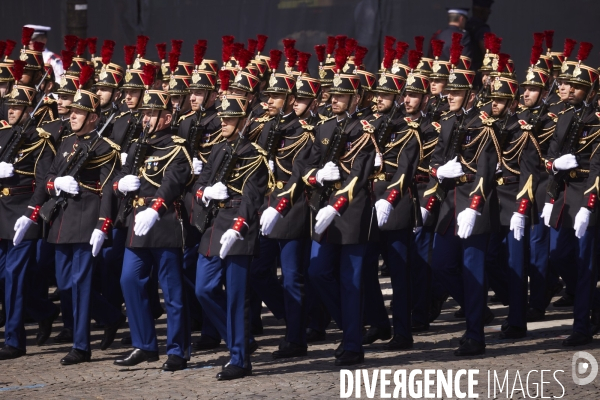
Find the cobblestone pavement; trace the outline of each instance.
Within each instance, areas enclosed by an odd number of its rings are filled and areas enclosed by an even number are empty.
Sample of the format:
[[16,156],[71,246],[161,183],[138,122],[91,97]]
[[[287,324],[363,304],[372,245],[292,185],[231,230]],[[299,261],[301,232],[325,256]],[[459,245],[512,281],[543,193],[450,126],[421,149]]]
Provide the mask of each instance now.
[[[54,345],[51,338],[45,346],[34,346],[36,325],[27,325],[28,341],[27,356],[18,359],[0,362],[0,398],[87,399],[165,399],[198,398],[206,399],[261,398],[293,399],[304,398],[340,398],[340,371],[334,364],[333,352],[341,338],[341,332],[334,327],[328,331],[326,341],[309,345],[309,356],[288,361],[272,361],[271,356],[284,332],[284,326],[265,310],[263,315],[264,335],[257,337],[259,348],[252,358],[254,375],[237,381],[219,382],[214,376],[229,359],[225,345],[215,351],[194,352],[187,370],[174,373],[164,372],[159,368],[166,359],[165,350],[166,319],[164,315],[158,322],[161,362],[141,364],[133,368],[123,369],[112,364],[114,359],[130,351],[129,347],[121,345],[120,338],[127,334],[126,330],[120,331],[114,344],[106,351],[99,350],[102,330],[92,331],[92,362],[63,368],[58,361],[69,351],[70,345]],[[480,369],[476,390],[480,398],[487,398],[487,370],[496,370],[503,380],[505,372],[509,371],[509,384],[512,389],[518,369],[524,389],[529,388],[529,393],[516,391],[513,398],[542,397],[536,390],[540,385],[540,373],[531,374],[528,386],[525,377],[530,370],[564,370],[555,374],[565,391],[563,399],[600,399],[600,376],[586,386],[575,385],[571,376],[571,360],[576,350],[587,351],[600,360],[600,339],[582,348],[563,348],[560,339],[569,334],[572,321],[571,308],[550,308],[545,321],[529,324],[529,336],[522,340],[501,342],[497,339],[501,322],[507,314],[507,307],[496,304],[490,305],[497,317],[486,329],[487,351],[485,357],[457,358],[452,354],[464,329],[464,320],[455,318],[456,304],[452,301],[446,304],[442,314],[428,332],[416,335],[414,348],[409,351],[385,352],[381,341],[366,347],[366,362],[360,367],[371,370],[380,368],[413,370],[418,369]],[[544,396],[562,397],[563,389],[548,372],[544,378]],[[387,304],[391,298],[389,279],[381,279]],[[56,323],[52,337],[59,333],[60,323]],[[506,388],[496,398],[507,398]],[[381,395],[377,386],[376,397]],[[362,398],[366,398],[363,388]]]

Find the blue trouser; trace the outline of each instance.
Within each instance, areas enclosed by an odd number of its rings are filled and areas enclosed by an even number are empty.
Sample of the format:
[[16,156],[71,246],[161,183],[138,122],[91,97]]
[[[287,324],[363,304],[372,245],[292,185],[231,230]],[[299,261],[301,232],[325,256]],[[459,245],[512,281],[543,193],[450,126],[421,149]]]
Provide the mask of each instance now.
[[27,275],[29,268],[35,263],[36,240],[23,240],[19,245],[14,246],[11,240],[0,240],[0,270],[4,283],[6,323],[5,328],[5,340],[6,344],[24,351],[26,347],[26,334],[24,326],[24,313],[27,312],[34,320],[39,321],[49,317],[55,312],[56,308],[53,303],[46,299],[41,298],[34,292],[30,298]]
[[558,276],[549,266],[548,262],[550,247],[550,228],[545,225],[540,213],[538,223],[534,225],[530,231],[529,249],[529,266],[528,271],[530,282],[530,286],[529,307],[542,311],[546,309],[550,300],[549,292],[558,281]]
[[61,301],[67,294],[71,294],[71,299],[73,331],[73,348],[85,351],[90,351],[90,317],[106,325],[115,324],[122,314],[120,310],[111,305],[104,297],[92,289],[92,276],[95,260],[92,254],[92,246],[86,243],[79,243],[75,244],[56,244],[55,249],[57,283],[61,291]]
[[453,222],[444,234],[436,233],[434,239],[434,249],[432,261],[432,272],[440,282],[444,283],[449,293],[465,311],[467,328],[465,336],[484,344],[484,313],[486,309],[487,288],[485,263],[486,259],[486,250],[489,240],[489,234],[473,235],[466,239],[462,239],[454,234],[455,226]]
[[383,245],[379,242],[368,242],[365,256],[363,260],[363,316],[364,324],[379,328],[390,329],[391,327],[379,281],[379,260],[380,250]]
[[432,227],[425,227],[414,235],[414,251],[410,252],[411,261],[412,299],[412,322],[419,324],[428,325],[432,296],[432,285],[431,262],[433,247],[434,232]]
[[507,245],[504,234],[500,232],[494,232],[489,235],[489,241],[486,256],[486,264],[485,262],[488,286],[493,290],[495,294],[504,305],[509,305],[509,298],[508,275]]
[[[356,352],[362,352],[362,331],[363,327],[362,318],[362,270],[363,260],[366,252],[367,244],[350,244],[346,245],[323,243],[312,241],[309,275],[329,313],[343,331],[343,338],[344,350]],[[336,276],[335,270],[339,266],[339,280]]]
[[33,295],[32,298],[42,298],[46,299],[48,296],[49,282],[53,277],[55,273],[55,255],[54,244],[49,243],[43,239],[38,239],[36,242],[35,261],[30,266],[27,273],[28,277],[27,279],[29,283],[28,288],[28,296]]
[[[286,341],[297,345],[306,346],[306,333],[305,324],[306,316],[304,306],[304,278],[309,260],[309,253],[307,253],[310,244],[309,240],[286,240],[270,239],[260,235],[261,250],[260,256],[252,261],[250,269],[250,282],[252,287],[276,318],[280,319],[285,318],[286,322]],[[280,284],[274,271],[273,264],[276,254],[280,254],[283,281],[283,285]]]
[[127,309],[133,347],[149,351],[158,351],[158,345],[148,285],[151,280],[150,275],[154,265],[154,271],[161,285],[167,314],[167,354],[189,359],[191,336],[189,318],[183,285],[182,259],[181,248],[126,248],[124,253],[123,272],[121,278],[121,284]]
[[526,224],[524,237],[519,241],[514,238],[514,232],[510,230],[508,226],[502,226],[500,229],[506,243],[508,272],[507,275],[509,306],[508,321],[509,325],[521,328],[527,328],[526,314],[527,310],[527,245],[529,241],[529,236],[530,226]]
[[403,230],[382,231],[381,234],[387,249],[389,264],[388,264],[393,292],[392,298],[393,302],[392,314],[394,331],[394,336],[400,336],[408,340],[412,340],[411,317],[411,285],[410,250],[412,235],[412,229],[401,229]]
[[203,319],[202,307],[195,295],[195,290],[196,274],[198,255],[198,249],[199,243],[192,247],[185,247],[183,255],[183,274],[186,297],[191,318],[202,323]]
[[[253,257],[249,255],[236,255],[228,256],[223,260],[218,256],[207,257],[201,254],[198,259],[196,281],[196,295],[208,317],[212,322],[221,336],[226,338],[231,357],[230,364],[247,369],[251,369],[250,356],[247,351],[250,340],[248,299],[247,295],[248,279],[248,271]],[[226,291],[221,290],[223,282],[225,283]]]
[[102,261],[100,274],[101,276],[101,291],[104,297],[114,306],[120,308],[124,301],[120,283],[120,279],[122,271],[125,246],[127,234],[127,230],[123,228],[112,229],[112,243],[111,247],[106,247],[102,249]]
[[591,332],[590,310],[592,309],[594,302],[598,300],[598,294],[596,289],[597,277],[597,271],[595,261],[595,238],[597,231],[597,227],[590,227],[579,240],[575,235],[573,228],[560,225],[559,229],[551,228],[550,235],[550,252],[549,263],[554,266],[563,266],[572,270],[574,272],[562,275],[563,279],[567,285],[575,289],[574,307],[573,312],[574,316],[573,331],[590,336]]

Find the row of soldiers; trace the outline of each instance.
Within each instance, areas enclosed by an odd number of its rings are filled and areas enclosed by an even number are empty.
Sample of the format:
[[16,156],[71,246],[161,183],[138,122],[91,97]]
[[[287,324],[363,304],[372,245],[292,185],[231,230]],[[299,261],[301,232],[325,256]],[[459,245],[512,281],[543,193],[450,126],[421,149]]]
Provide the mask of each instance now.
[[[600,327],[594,258],[599,174],[600,115],[593,103],[599,71],[585,64],[592,45],[582,41],[575,60],[571,56],[576,43],[568,38],[563,52],[552,52],[552,31],[536,34],[525,79],[518,80],[510,56],[500,52],[501,39],[488,33],[480,83],[462,51],[460,33],[454,34],[449,59],[442,59],[443,41],[431,40],[433,58],[423,57],[423,37],[415,38],[415,46],[386,36],[379,73],[368,72],[362,62],[368,50],[346,36],[329,37],[327,44],[314,47],[320,67],[314,76],[307,70],[311,54],[296,50],[294,39],[283,39],[283,50],[264,51],[267,36],[260,35],[245,45],[223,36],[222,65],[205,58],[206,40],[195,43],[193,63],[179,61],[182,41],[157,45],[159,63],[146,58],[147,37],[139,36],[136,46],[124,46],[126,69],[111,61],[115,42],[104,41],[99,57],[85,58],[88,41],[67,35],[62,56],[65,73],[55,91],[35,46],[24,27],[20,57],[9,59],[14,42],[5,48],[0,70],[3,115],[0,137],[0,211],[2,218],[0,253],[6,312],[5,342],[0,359],[25,356],[25,314],[39,323],[37,344],[46,342],[60,310],[64,328],[56,340],[73,342],[73,348],[60,362],[67,366],[91,360],[90,319],[105,326],[100,349],[107,349],[126,320],[120,309],[125,302],[134,351],[114,363],[126,367],[159,360],[154,319],[163,313],[157,296],[160,282],[167,315],[167,356],[164,371],[185,369],[191,351],[217,348],[224,339],[232,358],[216,376],[222,381],[251,375],[250,354],[258,348],[251,326],[253,295],[287,326],[274,359],[306,356],[308,342],[326,340],[326,329],[332,318],[344,335],[335,352],[335,365],[348,366],[364,362],[363,346],[383,339],[387,350],[409,349],[413,344],[413,332],[427,330],[450,295],[460,304],[467,321],[456,357],[485,354],[484,326],[495,317],[486,305],[489,287],[510,310],[499,338],[516,339],[527,335],[527,322],[542,319],[561,277],[568,293],[560,300],[574,305],[573,333],[562,343],[567,346],[587,345]],[[377,277],[380,255],[389,269],[393,288],[392,330]],[[47,299],[47,286],[41,282],[49,260],[54,260],[61,310]],[[192,320],[202,320],[201,340],[191,344]],[[276,278],[278,261],[283,279]]]

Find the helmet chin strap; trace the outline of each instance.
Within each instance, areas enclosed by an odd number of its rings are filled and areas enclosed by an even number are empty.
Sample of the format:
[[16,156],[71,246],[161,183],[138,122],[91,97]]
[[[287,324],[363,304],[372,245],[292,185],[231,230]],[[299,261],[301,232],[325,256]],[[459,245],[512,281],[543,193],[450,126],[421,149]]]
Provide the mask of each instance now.
[[73,130],[74,133],[77,133],[81,131],[85,125],[87,121],[90,114],[91,113],[87,112],[84,120],[81,126],[78,130]]
[[156,122],[154,126],[151,131],[152,132],[149,132],[150,135],[156,132],[158,126],[158,122],[160,118],[163,111],[164,110],[159,110],[156,120]]

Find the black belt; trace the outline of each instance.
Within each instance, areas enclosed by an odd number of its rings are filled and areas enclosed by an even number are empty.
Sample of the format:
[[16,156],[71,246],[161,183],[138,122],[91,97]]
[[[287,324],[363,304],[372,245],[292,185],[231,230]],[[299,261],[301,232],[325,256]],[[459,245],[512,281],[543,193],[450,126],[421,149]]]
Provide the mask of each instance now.
[[216,203],[217,207],[219,208],[223,208],[227,209],[228,208],[232,208],[239,207],[241,204],[242,200],[231,200],[227,201],[220,201]]
[[430,176],[428,175],[415,175],[414,180],[417,183],[428,183],[430,179]]
[[287,183],[287,181],[279,180],[280,181],[276,181],[275,186],[278,189],[282,190]]
[[457,178],[455,178],[455,183],[458,185],[465,183],[475,182],[476,176],[475,174],[465,174]]
[[35,181],[31,184],[33,185],[29,185],[10,187],[5,187],[0,190],[0,197],[10,196],[33,193],[35,190]]
[[517,176],[500,176],[496,181],[499,186],[505,185],[514,184],[519,182],[519,177]]
[[578,171],[576,170],[573,170],[569,171],[569,178],[573,179],[582,178],[588,178],[589,176],[589,172]]
[[369,179],[373,179],[374,180],[376,179],[382,181],[390,181],[393,179],[394,175],[394,173],[378,173],[380,174],[375,174],[370,177]]

